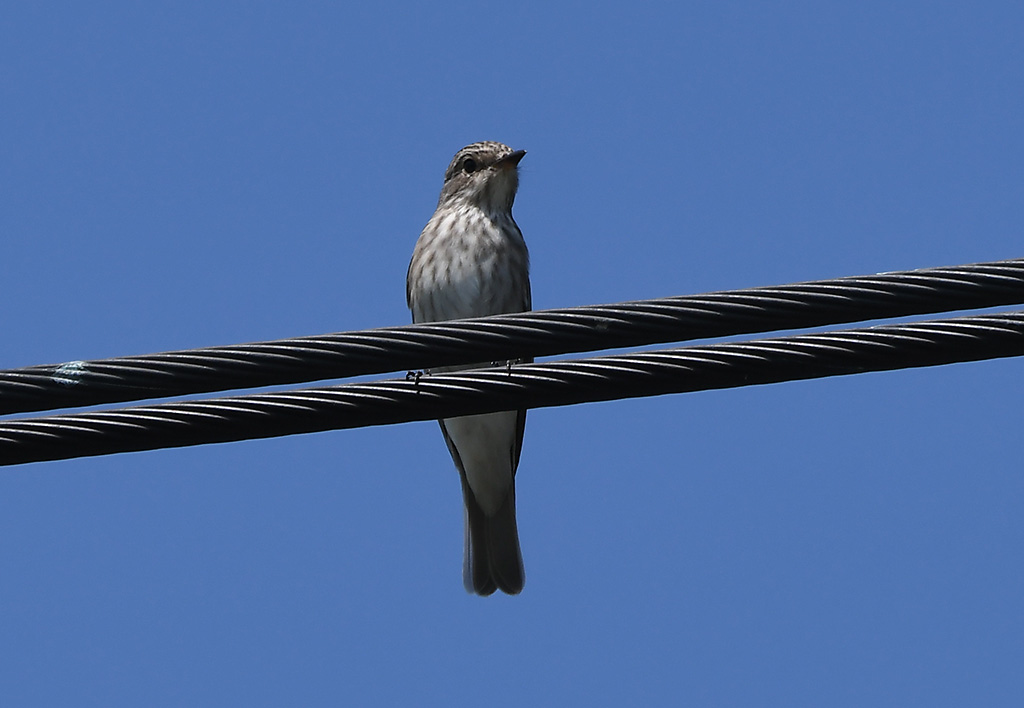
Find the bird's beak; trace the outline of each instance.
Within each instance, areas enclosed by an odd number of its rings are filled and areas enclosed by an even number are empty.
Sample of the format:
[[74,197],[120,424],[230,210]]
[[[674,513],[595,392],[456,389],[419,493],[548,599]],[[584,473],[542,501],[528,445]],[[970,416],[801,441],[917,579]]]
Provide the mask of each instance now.
[[496,167],[507,169],[516,167],[521,160],[526,155],[526,150],[517,150],[498,160],[495,164]]

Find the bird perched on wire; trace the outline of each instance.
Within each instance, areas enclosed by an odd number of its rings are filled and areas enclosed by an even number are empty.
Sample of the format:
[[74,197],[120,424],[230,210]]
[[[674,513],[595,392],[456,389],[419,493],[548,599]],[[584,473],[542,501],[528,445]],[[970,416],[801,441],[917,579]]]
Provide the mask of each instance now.
[[[473,143],[458,151],[448,167],[437,208],[416,242],[407,276],[407,302],[416,323],[527,311],[531,309],[528,249],[511,212],[518,185],[518,164],[526,153],[495,141]],[[441,431],[461,478],[465,507],[465,546],[463,578],[467,592],[490,596],[497,588],[512,595],[521,592],[525,579],[516,522],[514,481],[523,439],[526,411],[520,410],[440,420]]]

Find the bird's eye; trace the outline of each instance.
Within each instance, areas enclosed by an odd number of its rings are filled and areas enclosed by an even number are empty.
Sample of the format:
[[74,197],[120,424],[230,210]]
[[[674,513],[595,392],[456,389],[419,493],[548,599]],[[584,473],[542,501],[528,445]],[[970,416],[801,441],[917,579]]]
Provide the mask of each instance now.
[[469,158],[464,161],[463,166],[463,170],[468,174],[472,173],[476,171],[478,166],[475,160],[471,158]]

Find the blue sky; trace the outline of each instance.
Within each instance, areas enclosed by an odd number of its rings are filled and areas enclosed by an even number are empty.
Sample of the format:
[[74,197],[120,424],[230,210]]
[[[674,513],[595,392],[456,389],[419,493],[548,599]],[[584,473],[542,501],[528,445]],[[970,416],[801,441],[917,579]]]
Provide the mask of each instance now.
[[[1,368],[9,368],[406,323],[403,280],[414,240],[433,210],[450,155],[466,143],[490,138],[527,150],[515,213],[532,251],[534,306],[562,307],[1017,257],[1024,228],[1024,10],[1018,3],[523,3],[516,4],[152,3],[21,3],[0,20],[0,228]],[[415,705],[1020,705],[1024,649],[1024,478],[1019,451],[1022,360],[1001,361],[533,411],[517,482],[527,586],[519,597],[471,598],[461,588],[462,504],[458,481],[436,425],[424,423],[5,468],[0,476],[0,704],[14,706]]]

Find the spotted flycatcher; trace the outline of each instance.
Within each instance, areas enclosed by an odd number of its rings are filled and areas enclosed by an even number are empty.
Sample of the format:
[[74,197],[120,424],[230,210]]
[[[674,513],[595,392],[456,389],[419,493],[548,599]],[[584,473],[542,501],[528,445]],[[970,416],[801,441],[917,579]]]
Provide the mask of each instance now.
[[[415,246],[407,277],[407,301],[415,323],[455,319],[531,310],[529,259],[526,244],[511,212],[518,185],[518,164],[526,153],[496,142],[478,142],[459,150],[448,167],[436,211],[423,230]],[[463,578],[467,592],[490,596],[497,588],[510,595],[521,592],[525,579],[516,522],[514,481],[522,444],[526,410],[443,419],[439,424],[461,479],[465,505],[465,548]]]

